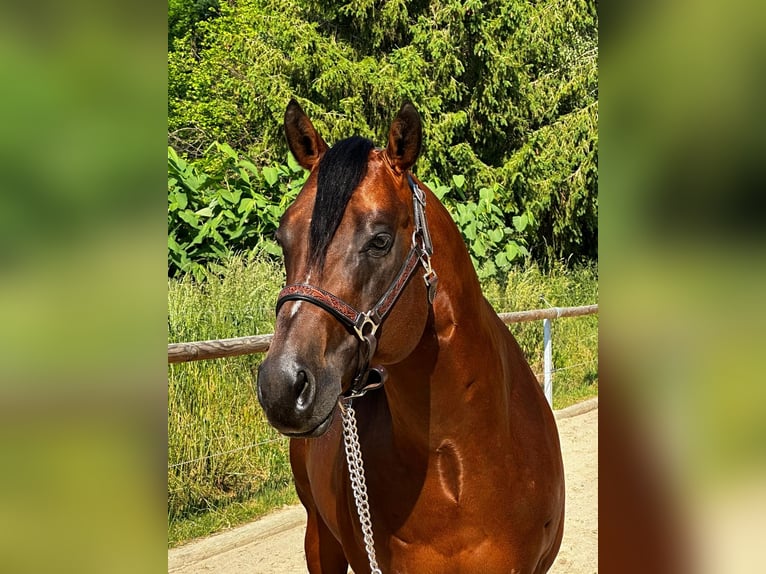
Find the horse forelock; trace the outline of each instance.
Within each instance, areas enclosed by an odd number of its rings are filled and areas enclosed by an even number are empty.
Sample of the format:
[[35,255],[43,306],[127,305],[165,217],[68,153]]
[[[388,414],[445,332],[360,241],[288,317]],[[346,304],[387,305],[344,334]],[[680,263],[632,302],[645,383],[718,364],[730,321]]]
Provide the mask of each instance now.
[[348,203],[353,192],[365,176],[370,151],[374,144],[369,140],[358,136],[354,136],[337,143],[324,154],[318,166],[317,190],[309,233],[309,263],[321,267],[329,244],[338,228]]

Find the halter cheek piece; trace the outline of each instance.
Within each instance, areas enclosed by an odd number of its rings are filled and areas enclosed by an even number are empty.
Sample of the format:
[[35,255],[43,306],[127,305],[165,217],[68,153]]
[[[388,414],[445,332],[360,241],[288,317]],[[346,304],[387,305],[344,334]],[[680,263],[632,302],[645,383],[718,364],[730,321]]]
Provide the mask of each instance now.
[[382,367],[368,367],[378,345],[377,331],[413,275],[419,263],[425,270],[423,278],[427,288],[429,304],[432,304],[435,296],[438,278],[430,263],[433,250],[425,215],[426,196],[413,180],[412,176],[408,173],[408,181],[413,193],[414,227],[411,249],[395,279],[384,294],[372,309],[366,312],[361,312],[331,293],[320,288],[307,284],[292,284],[285,287],[279,294],[276,309],[277,314],[284,302],[297,300],[309,302],[327,311],[342,323],[360,342],[360,360],[358,370],[350,388],[343,394],[347,399],[361,396],[370,390],[381,388],[387,375]]

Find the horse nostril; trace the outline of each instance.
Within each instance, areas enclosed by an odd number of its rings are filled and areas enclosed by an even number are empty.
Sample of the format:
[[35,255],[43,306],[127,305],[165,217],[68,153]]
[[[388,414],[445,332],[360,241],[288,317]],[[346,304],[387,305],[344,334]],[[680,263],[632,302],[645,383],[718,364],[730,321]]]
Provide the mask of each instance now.
[[303,369],[297,373],[295,384],[295,395],[297,406],[300,408],[305,408],[311,401],[313,397],[313,392],[311,383],[307,374]]

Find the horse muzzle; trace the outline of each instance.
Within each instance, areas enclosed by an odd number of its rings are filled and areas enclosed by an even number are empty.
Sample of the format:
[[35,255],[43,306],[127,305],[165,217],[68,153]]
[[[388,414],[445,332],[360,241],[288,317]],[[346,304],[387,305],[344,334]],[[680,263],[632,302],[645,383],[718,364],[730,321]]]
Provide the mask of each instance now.
[[274,356],[266,358],[255,374],[257,379],[256,386],[258,399],[270,424],[282,434],[292,437],[316,437],[324,433],[332,422],[333,414],[340,390],[340,385],[329,380],[331,375],[325,370],[318,376],[309,366],[289,357]]

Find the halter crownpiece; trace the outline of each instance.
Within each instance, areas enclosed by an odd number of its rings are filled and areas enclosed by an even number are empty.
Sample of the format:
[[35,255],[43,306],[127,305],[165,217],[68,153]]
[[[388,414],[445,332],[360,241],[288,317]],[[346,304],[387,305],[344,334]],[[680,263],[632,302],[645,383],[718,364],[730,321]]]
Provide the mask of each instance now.
[[431,264],[433,249],[425,214],[426,196],[408,172],[408,181],[413,194],[414,224],[411,249],[394,281],[373,308],[366,312],[361,312],[333,294],[323,289],[307,284],[294,284],[284,287],[279,294],[276,307],[277,315],[284,302],[297,300],[309,302],[325,310],[341,322],[360,342],[361,361],[359,369],[350,388],[345,396],[352,398],[382,386],[386,377],[385,370],[379,367],[369,368],[369,364],[377,348],[377,331],[409,281],[418,265],[422,265],[425,271],[423,278],[427,288],[429,305],[433,303],[436,293],[438,277]]

